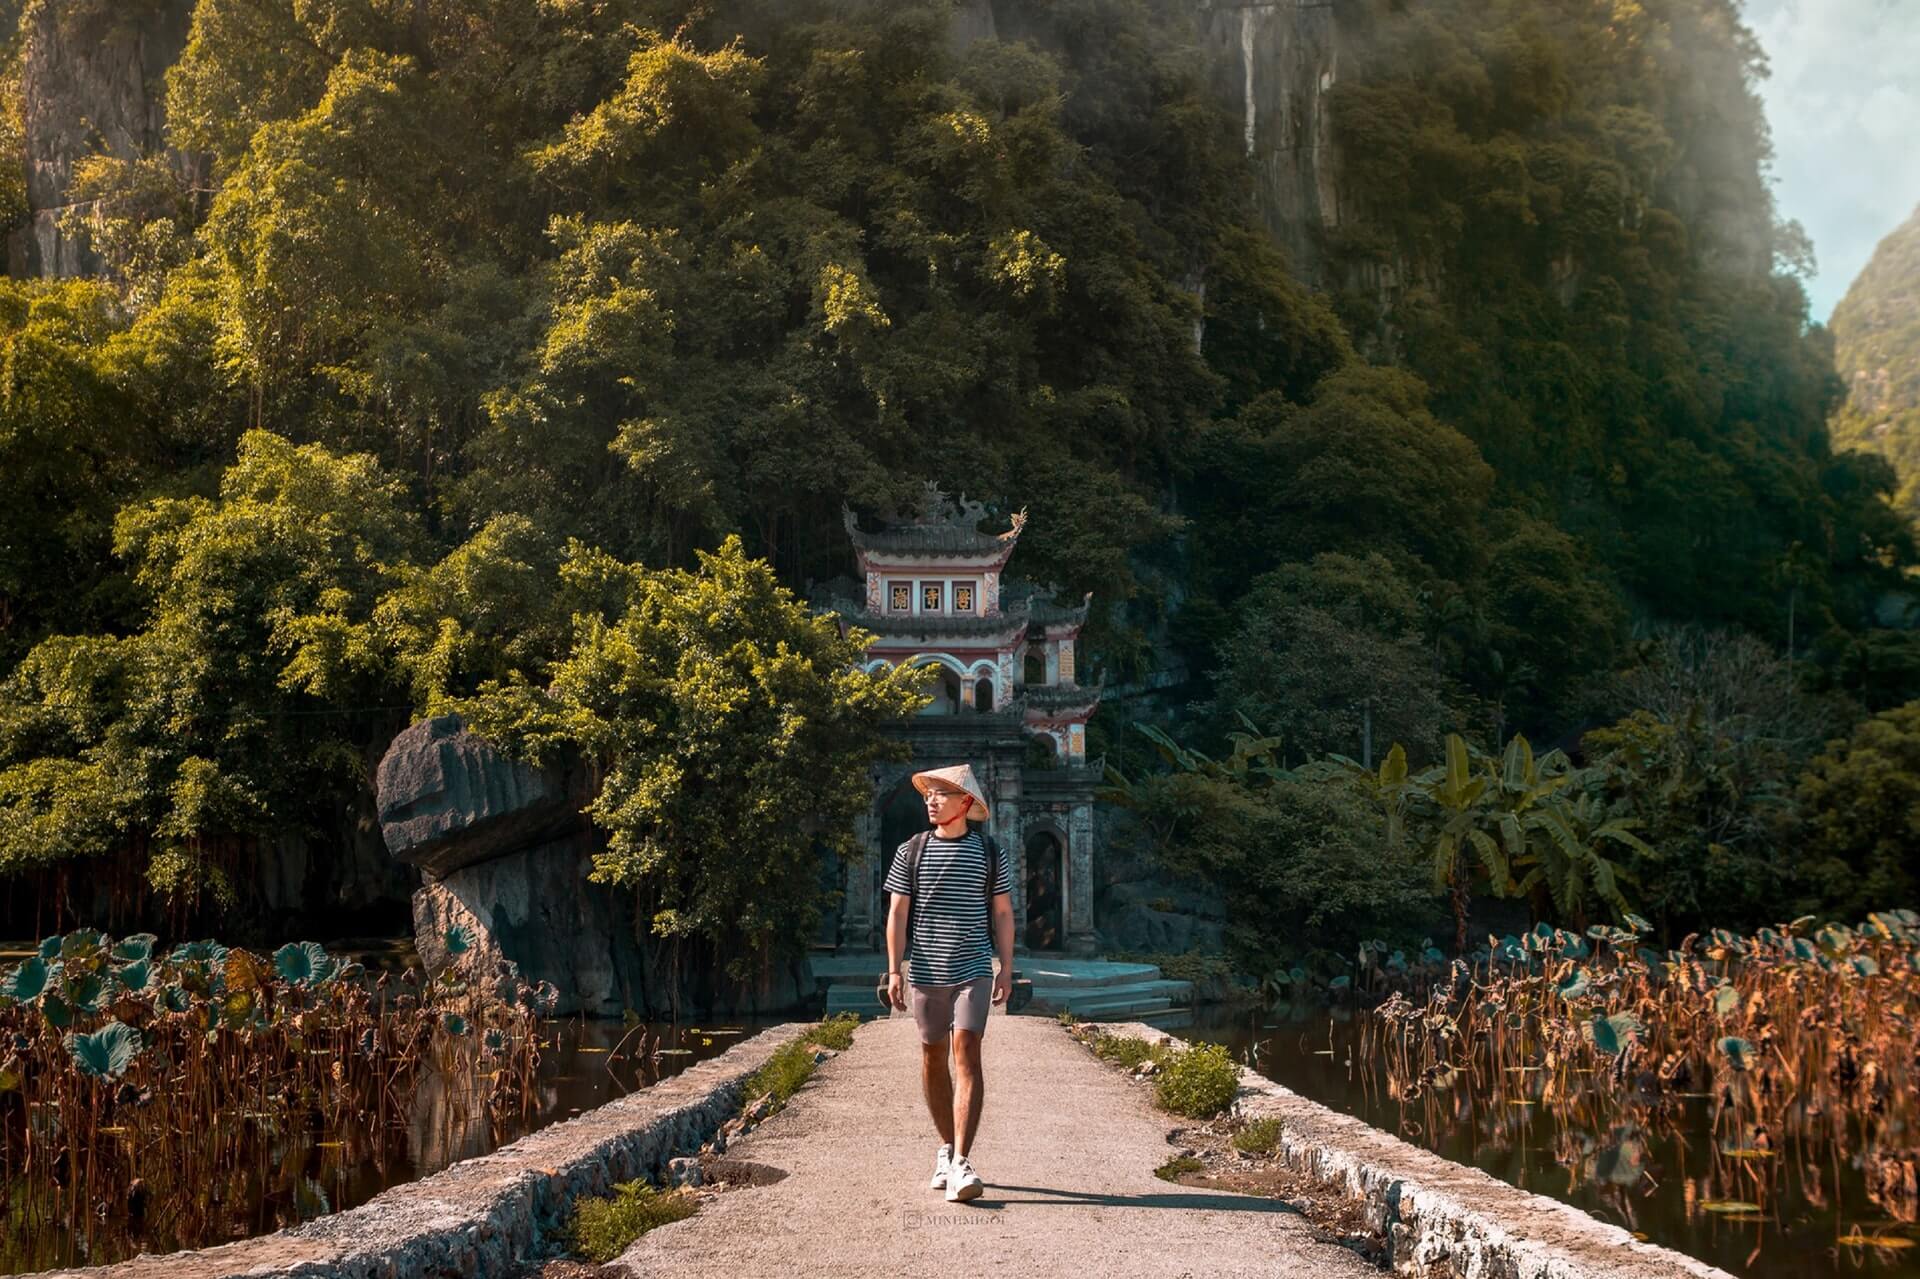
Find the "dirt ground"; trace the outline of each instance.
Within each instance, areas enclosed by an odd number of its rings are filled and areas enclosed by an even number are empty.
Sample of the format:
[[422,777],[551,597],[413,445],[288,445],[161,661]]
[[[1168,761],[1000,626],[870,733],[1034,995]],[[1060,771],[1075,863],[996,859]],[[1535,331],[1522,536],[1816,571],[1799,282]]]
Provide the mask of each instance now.
[[[1169,1164],[1183,1157],[1203,1163],[1201,1168],[1180,1171],[1165,1165],[1156,1174],[1177,1184],[1209,1190],[1221,1190],[1278,1200],[1301,1213],[1323,1241],[1348,1247],[1374,1265],[1386,1267],[1386,1240],[1369,1226],[1359,1205],[1337,1187],[1328,1187],[1291,1168],[1275,1156],[1237,1150],[1231,1139],[1246,1123],[1242,1116],[1231,1113],[1205,1121],[1170,1118],[1173,1124],[1166,1133]],[[1154,1084],[1152,1071],[1128,1071],[1123,1065],[1095,1057],[1111,1071],[1127,1077],[1137,1087],[1150,1090]],[[1089,1049],[1098,1026],[1081,1022],[1070,1029],[1070,1034]]]

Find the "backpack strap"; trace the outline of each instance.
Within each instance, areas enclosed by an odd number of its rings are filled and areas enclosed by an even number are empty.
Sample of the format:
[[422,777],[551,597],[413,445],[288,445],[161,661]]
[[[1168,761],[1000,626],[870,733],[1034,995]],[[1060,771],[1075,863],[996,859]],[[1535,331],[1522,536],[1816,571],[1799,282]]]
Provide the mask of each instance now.
[[908,859],[906,874],[909,885],[909,911],[907,937],[907,948],[908,954],[905,958],[910,969],[914,933],[913,928],[915,912],[920,902],[919,872],[923,852],[932,832],[928,830],[917,833],[908,840],[903,855]]

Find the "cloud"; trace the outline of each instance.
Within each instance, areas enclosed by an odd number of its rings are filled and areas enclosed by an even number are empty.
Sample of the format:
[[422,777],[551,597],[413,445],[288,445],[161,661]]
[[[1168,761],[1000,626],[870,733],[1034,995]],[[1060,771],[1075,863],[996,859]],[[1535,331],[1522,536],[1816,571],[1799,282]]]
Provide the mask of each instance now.
[[1748,0],[1745,17],[1767,54],[1772,75],[1759,86],[1774,142],[1774,187],[1778,216],[1800,220],[1814,242],[1820,272],[1809,284],[1812,316],[1824,321],[1880,240],[1920,205],[1920,0]]

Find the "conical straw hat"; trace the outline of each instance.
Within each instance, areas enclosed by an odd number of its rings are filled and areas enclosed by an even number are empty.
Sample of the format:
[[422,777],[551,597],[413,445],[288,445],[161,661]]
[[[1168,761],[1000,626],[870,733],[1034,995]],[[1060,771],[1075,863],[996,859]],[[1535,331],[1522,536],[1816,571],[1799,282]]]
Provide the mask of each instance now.
[[989,819],[990,811],[984,797],[983,788],[979,785],[969,763],[945,768],[922,771],[913,775],[911,780],[916,790],[924,794],[930,781],[937,781],[969,795],[973,801],[964,815],[970,820],[985,821]]

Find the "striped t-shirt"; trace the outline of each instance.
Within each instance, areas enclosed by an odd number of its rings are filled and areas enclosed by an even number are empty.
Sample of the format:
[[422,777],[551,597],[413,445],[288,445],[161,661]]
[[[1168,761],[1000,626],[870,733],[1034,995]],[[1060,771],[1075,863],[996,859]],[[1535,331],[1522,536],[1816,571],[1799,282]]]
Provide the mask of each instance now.
[[[920,900],[913,904],[907,980],[915,986],[954,985],[992,975],[993,952],[985,890],[988,851],[980,833],[971,829],[956,839],[946,839],[930,831],[919,863]],[[908,843],[903,843],[897,851],[882,889],[911,897],[913,888],[908,879]],[[1010,873],[1003,849],[994,888],[995,894],[1010,893]]]

